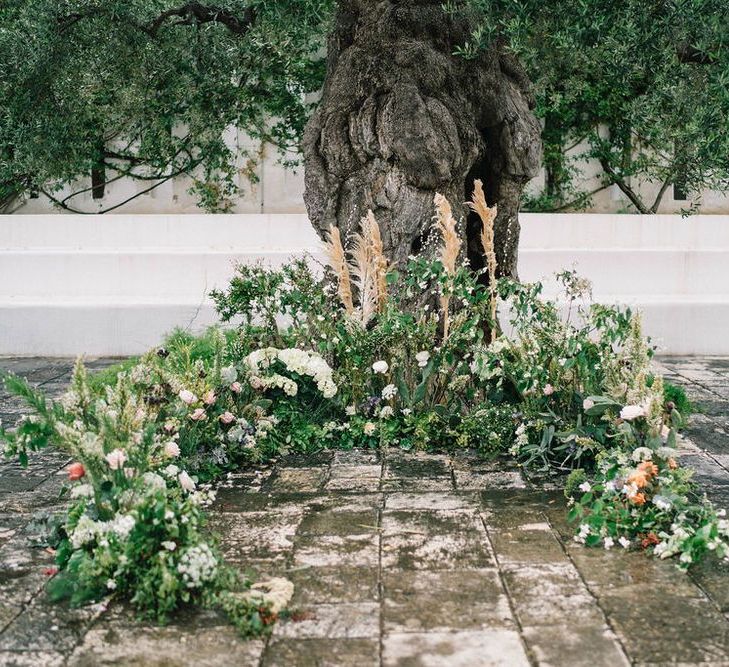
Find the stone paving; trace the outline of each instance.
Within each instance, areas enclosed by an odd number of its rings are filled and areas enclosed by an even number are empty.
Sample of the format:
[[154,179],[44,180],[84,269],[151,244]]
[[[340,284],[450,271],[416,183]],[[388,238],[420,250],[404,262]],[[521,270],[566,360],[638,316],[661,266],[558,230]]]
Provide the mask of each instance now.
[[[729,568],[712,562],[685,576],[671,564],[632,553],[585,548],[572,542],[561,492],[544,488],[507,462],[482,463],[468,457],[363,451],[329,452],[306,459],[291,457],[270,466],[233,475],[220,487],[211,518],[228,561],[267,575],[283,575],[295,582],[294,619],[279,623],[267,640],[242,641],[222,617],[210,612],[184,612],[165,628],[137,622],[130,611],[117,604],[99,604],[76,610],[50,603],[43,591],[53,556],[32,544],[33,516],[57,505],[67,457],[51,451],[37,455],[25,471],[12,463],[0,464],[0,665],[176,665],[449,667],[543,665],[729,665]],[[661,359],[660,368],[672,382],[683,385],[700,407],[686,433],[683,456],[717,504],[729,506],[729,359]],[[0,359],[0,367],[24,374],[51,394],[58,394],[68,382],[72,361],[52,359]],[[0,393],[0,415],[11,424],[23,409]],[[111,360],[96,360],[89,365],[101,368]]]

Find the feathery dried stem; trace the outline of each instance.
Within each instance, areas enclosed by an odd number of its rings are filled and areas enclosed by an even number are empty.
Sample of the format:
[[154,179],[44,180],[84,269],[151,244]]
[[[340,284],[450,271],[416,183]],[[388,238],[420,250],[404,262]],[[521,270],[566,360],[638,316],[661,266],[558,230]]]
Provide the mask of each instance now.
[[338,283],[338,293],[341,301],[345,308],[347,313],[352,314],[354,310],[352,294],[350,273],[344,249],[341,240],[339,229],[333,225],[330,225],[330,230],[327,235],[325,246],[328,258],[328,264],[331,268],[337,277]]
[[[440,258],[446,273],[452,277],[455,273],[457,260],[462,242],[456,228],[457,223],[452,214],[452,210],[447,198],[436,192],[434,202],[436,208],[435,225],[441,235],[443,242],[440,249]],[[444,292],[440,298],[440,303],[443,314],[443,337],[447,339],[450,324],[449,311],[450,295]]]
[[355,284],[358,286],[362,325],[365,327],[374,314],[384,308],[387,297],[386,277],[387,269],[387,261],[384,255],[380,230],[372,211],[368,211],[367,215],[361,220],[361,232],[354,235],[354,242],[352,254],[353,260],[351,271],[355,278]]
[[370,241],[372,256],[375,268],[375,277],[377,288],[377,299],[378,309],[380,312],[384,309],[387,299],[387,273],[388,263],[385,257],[383,244],[380,229],[372,211],[368,211],[367,217],[368,225],[368,232]]
[[474,183],[474,190],[471,201],[467,204],[480,218],[482,222],[481,241],[484,252],[489,278],[491,325],[491,334],[492,342],[496,337],[496,314],[497,308],[496,285],[496,276],[497,264],[494,240],[494,223],[497,213],[497,206],[489,207],[486,201],[482,185],[482,181],[477,179]]

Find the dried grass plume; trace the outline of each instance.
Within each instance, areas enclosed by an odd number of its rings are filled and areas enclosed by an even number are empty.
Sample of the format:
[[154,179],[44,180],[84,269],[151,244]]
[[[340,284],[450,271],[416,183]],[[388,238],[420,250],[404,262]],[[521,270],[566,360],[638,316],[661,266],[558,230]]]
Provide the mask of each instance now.
[[[437,192],[434,197],[434,203],[436,208],[435,221],[435,226],[442,238],[442,244],[440,248],[440,259],[446,273],[452,276],[456,270],[456,265],[462,242],[457,230],[457,223],[453,216],[451,206],[446,197]],[[440,299],[440,303],[443,316],[443,334],[444,340],[448,335],[450,321],[449,312],[450,296],[446,293],[442,293]]]
[[497,301],[496,296],[497,264],[494,239],[494,223],[497,213],[497,206],[489,207],[486,201],[483,189],[482,181],[477,179],[474,183],[474,189],[471,201],[467,203],[469,208],[477,214],[481,220],[482,226],[480,237],[486,261],[489,278],[489,287],[491,295],[490,305],[492,326],[491,337],[495,341],[496,333],[496,315]]
[[325,243],[325,247],[328,258],[328,264],[337,277],[338,283],[338,291],[339,297],[348,314],[354,313],[354,307],[352,293],[350,272],[345,253],[341,240],[339,229],[333,225],[330,225],[330,230],[327,235],[327,239]]

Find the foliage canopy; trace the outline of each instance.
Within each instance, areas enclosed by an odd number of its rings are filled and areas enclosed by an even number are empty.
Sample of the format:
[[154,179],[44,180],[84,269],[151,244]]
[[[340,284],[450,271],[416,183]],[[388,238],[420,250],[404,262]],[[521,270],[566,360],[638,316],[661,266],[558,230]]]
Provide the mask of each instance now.
[[[177,174],[190,174],[201,206],[220,211],[253,172],[256,150],[238,144],[229,128],[236,127],[253,139],[273,143],[289,158],[298,145],[315,96],[326,75],[326,39],[331,30],[335,0],[222,0],[214,5],[176,0],[6,0],[0,8],[0,206],[11,207],[18,198],[39,190],[54,198],[64,185],[91,174],[93,185],[133,176],[154,187]],[[523,62],[535,86],[538,114],[544,121],[546,189],[527,204],[532,208],[547,210],[585,207],[596,190],[616,183],[637,211],[654,212],[671,183],[689,194],[706,187],[722,188],[729,180],[729,56],[727,23],[722,0],[623,0],[607,3],[596,0],[566,0],[558,5],[530,0],[451,0],[443,5],[446,11],[469,13],[475,31],[456,52],[466,59],[498,42],[513,50]],[[584,157],[596,160],[602,168],[600,182],[590,190],[580,178],[578,165]],[[644,180],[659,184],[659,196],[645,202],[637,185]],[[74,210],[72,197],[60,204]]]

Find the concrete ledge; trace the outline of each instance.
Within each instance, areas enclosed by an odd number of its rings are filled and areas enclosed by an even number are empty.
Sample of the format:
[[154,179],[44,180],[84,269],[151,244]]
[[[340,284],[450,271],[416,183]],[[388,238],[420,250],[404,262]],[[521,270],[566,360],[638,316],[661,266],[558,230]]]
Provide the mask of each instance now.
[[[227,284],[236,263],[262,261],[276,266],[305,251],[320,259],[321,246],[305,215],[292,214],[230,215],[0,216],[0,355],[114,355],[139,353],[158,343],[163,334],[178,325],[198,330],[217,320],[207,292]],[[646,331],[670,354],[729,354],[729,216],[694,216],[547,215],[523,214],[520,273],[523,280],[543,279],[560,270],[573,267],[593,281],[595,300],[622,303],[644,310]]]

